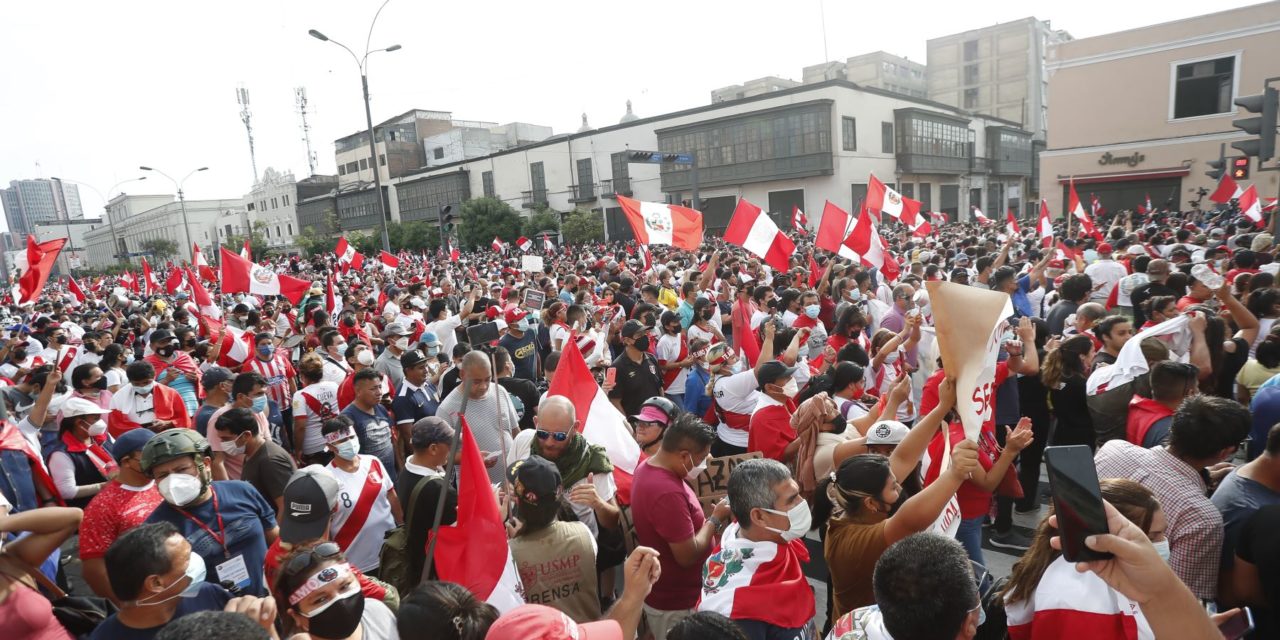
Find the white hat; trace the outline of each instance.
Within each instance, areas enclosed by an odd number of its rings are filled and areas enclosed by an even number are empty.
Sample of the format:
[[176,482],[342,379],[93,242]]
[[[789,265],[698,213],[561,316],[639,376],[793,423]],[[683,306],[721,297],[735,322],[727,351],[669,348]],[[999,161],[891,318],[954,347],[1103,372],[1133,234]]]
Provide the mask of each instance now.
[[905,424],[892,420],[882,420],[873,424],[867,432],[865,445],[899,445],[911,430]]
[[73,397],[68,399],[62,404],[61,413],[64,418],[69,417],[75,417],[85,415],[101,415],[109,413],[109,409],[103,409],[96,404],[84,398]]

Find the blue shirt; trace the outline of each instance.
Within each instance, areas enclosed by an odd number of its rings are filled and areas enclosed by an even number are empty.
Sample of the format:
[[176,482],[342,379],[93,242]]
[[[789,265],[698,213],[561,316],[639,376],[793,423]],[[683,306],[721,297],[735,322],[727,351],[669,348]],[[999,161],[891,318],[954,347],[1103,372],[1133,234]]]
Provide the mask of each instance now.
[[687,371],[683,399],[683,409],[700,418],[706,414],[711,404],[711,397],[705,392],[709,381],[709,372],[701,367],[690,367]]
[[194,383],[187,379],[185,375],[179,375],[176,379],[166,385],[178,393],[186,406],[188,414],[194,413],[198,407],[198,401]]
[[[147,519],[147,523],[166,522],[174,524],[191,545],[194,553],[198,553],[206,561],[208,582],[218,584],[216,567],[240,554],[249,572],[249,581],[242,586],[246,595],[267,596],[263,572],[267,548],[265,532],[277,528],[274,508],[251,484],[241,481],[214,481],[212,485],[218,508],[214,510],[214,499],[182,511],[163,501]],[[218,536],[225,536],[225,551],[223,545],[209,531]],[[221,531],[219,525],[219,514],[222,522]],[[192,517],[204,525],[197,524]]]
[[[221,587],[213,584],[204,583],[194,598],[177,598],[178,605],[170,622],[187,615],[203,611],[222,611],[231,598],[230,593]],[[97,627],[90,636],[91,640],[152,640],[168,623],[159,626],[145,629],[137,629],[126,626],[119,621],[116,614],[112,614]]]
[[207,428],[208,422],[212,416],[219,408],[205,404],[200,407],[196,412],[194,416],[195,429],[201,435],[207,437]]
[[1027,317],[1031,317],[1035,316],[1033,307],[1030,302],[1028,295],[1031,290],[1031,284],[1029,275],[1023,275],[1017,279],[1017,288],[1011,296],[1011,300],[1015,313],[1016,318]]
[[1213,504],[1221,512],[1224,523],[1224,538],[1222,548],[1221,567],[1227,569],[1233,566],[1235,551],[1242,529],[1247,521],[1263,506],[1280,504],[1280,494],[1257,481],[1239,476],[1238,471],[1232,471],[1221,482],[1211,497]]
[[374,414],[366,413],[353,403],[341,412],[352,419],[359,443],[361,453],[379,458],[393,483],[395,482],[397,475],[396,457],[391,437],[391,418],[387,411],[380,404],[374,406]]
[[419,388],[412,388],[407,381],[401,385],[392,402],[392,412],[395,416],[396,424],[414,423],[423,418],[435,415],[439,405],[439,400],[434,391],[428,383]]
[[1268,386],[1265,382],[1252,398],[1250,408],[1253,419],[1248,445],[1247,458],[1251,461],[1260,455],[1265,448],[1268,434],[1272,426],[1280,421],[1280,385]]

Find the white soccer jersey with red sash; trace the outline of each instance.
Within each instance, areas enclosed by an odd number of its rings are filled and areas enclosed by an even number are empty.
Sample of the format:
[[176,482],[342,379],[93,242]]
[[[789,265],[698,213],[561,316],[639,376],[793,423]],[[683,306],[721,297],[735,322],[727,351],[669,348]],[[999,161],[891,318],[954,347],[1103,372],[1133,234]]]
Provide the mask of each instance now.
[[363,571],[371,571],[379,567],[379,556],[385,532],[395,526],[387,493],[394,488],[380,461],[374,456],[358,455],[359,467],[355,473],[347,473],[330,462],[328,469],[339,483],[338,506],[330,525],[330,535],[343,551],[351,564]]
[[1047,567],[1032,597],[1023,601],[1006,605],[1008,632],[1011,640],[1053,640],[1071,638],[1090,638],[1102,640],[1153,640],[1155,636],[1137,604],[1113,589],[1092,572],[1078,573],[1073,565],[1060,556]]
[[704,562],[701,598],[696,610],[716,612],[735,620],[754,620],[789,629],[800,628],[808,624],[815,614],[814,596],[803,574],[802,565],[810,559],[802,538],[782,545],[772,542],[755,542],[739,536],[739,525],[731,524],[722,535],[720,548]]

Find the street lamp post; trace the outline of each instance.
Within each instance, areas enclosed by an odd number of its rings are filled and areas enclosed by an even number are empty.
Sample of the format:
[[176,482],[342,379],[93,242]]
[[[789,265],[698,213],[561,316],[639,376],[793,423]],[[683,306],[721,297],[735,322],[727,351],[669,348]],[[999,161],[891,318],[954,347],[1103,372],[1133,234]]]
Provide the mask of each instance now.
[[[119,253],[118,241],[114,227],[114,222],[110,214],[109,203],[110,199],[90,184],[79,181],[62,178],[53,178],[64,182],[68,182],[87,187],[100,197],[103,202],[104,214],[109,222],[109,232],[111,236],[111,253],[118,263],[121,257]],[[130,182],[147,180],[147,176],[139,176],[139,177],[123,180],[118,182],[110,187],[106,192],[108,196],[122,185]],[[68,243],[71,239],[70,226],[68,219],[67,224]]]
[[372,120],[367,75],[367,61],[370,54],[380,52],[394,52],[402,47],[397,44],[381,49],[369,50],[369,41],[376,21],[382,10],[390,0],[385,0],[371,22],[364,55],[360,56],[343,44],[331,39],[314,28],[308,31],[309,35],[319,40],[333,43],[348,52],[356,63],[361,75],[362,93],[365,111],[370,153],[369,165],[374,176],[377,206],[381,223],[382,244],[384,250],[390,252],[387,216],[383,199],[382,185],[376,147],[375,131]]
[[208,170],[208,166],[198,168],[191,171],[179,181],[174,179],[166,173],[148,166],[140,166],[139,168],[144,171],[153,171],[163,176],[173,182],[176,188],[183,220],[184,232],[186,240],[186,251],[188,251],[188,260],[193,259],[192,247],[193,247],[185,205],[185,201],[183,185],[187,179],[196,173]]

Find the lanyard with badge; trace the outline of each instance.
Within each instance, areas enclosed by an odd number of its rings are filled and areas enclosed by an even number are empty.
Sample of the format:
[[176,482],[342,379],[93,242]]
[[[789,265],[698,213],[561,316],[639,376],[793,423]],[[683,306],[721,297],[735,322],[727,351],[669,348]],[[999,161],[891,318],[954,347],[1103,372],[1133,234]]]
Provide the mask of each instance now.
[[215,490],[210,487],[213,509],[217,522],[219,533],[215,533],[210,527],[184,510],[176,509],[182,515],[202,529],[216,542],[222,547],[226,561],[215,566],[215,573],[219,581],[229,581],[241,588],[249,587],[251,579],[243,555],[238,554],[233,557],[230,553],[226,540],[225,526],[218,505],[218,499]]

